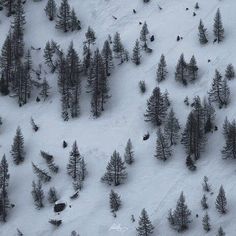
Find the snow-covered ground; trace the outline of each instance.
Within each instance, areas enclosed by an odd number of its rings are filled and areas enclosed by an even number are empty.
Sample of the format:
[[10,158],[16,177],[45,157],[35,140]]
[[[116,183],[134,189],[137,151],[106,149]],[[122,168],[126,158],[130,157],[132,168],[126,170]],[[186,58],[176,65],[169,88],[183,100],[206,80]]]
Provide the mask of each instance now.
[[[167,220],[168,210],[174,207],[181,191],[184,191],[188,205],[192,212],[193,221],[189,229],[184,235],[199,236],[205,234],[202,228],[201,221],[204,213],[201,209],[200,202],[203,193],[201,183],[204,175],[208,175],[214,194],[208,196],[210,208],[208,212],[212,223],[212,230],[207,235],[215,235],[220,224],[228,236],[235,236],[236,228],[234,222],[236,218],[235,162],[222,160],[220,151],[223,145],[222,124],[226,114],[230,120],[236,117],[236,81],[230,82],[231,94],[231,102],[229,108],[217,112],[216,120],[219,130],[210,135],[206,149],[198,163],[197,172],[190,172],[185,166],[185,155],[182,144],[175,147],[173,158],[163,163],[154,158],[156,135],[156,129],[144,121],[146,102],[157,83],[155,79],[157,64],[162,53],[166,56],[169,74],[167,80],[160,84],[161,90],[167,89],[170,95],[172,105],[183,128],[190,109],[184,105],[183,100],[187,94],[191,99],[196,95],[203,97],[209,89],[216,67],[223,73],[227,64],[236,65],[236,55],[234,50],[236,38],[236,0],[198,0],[201,9],[196,11],[197,15],[193,17],[195,0],[152,0],[148,5],[139,0],[70,0],[69,2],[75,9],[82,23],[82,30],[76,33],[63,34],[55,29],[55,22],[49,22],[44,11],[46,0],[35,2],[29,0],[25,7],[27,23],[25,33],[25,46],[44,47],[47,40],[55,39],[65,50],[72,40],[81,57],[84,35],[89,25],[95,30],[97,38],[96,46],[101,47],[108,34],[120,32],[122,41],[130,53],[141,29],[138,21],[147,22],[150,33],[155,35],[155,41],[149,44],[154,51],[151,55],[143,54],[141,65],[137,67],[131,62],[116,67],[109,81],[112,95],[102,116],[96,120],[92,118],[90,112],[90,95],[83,90],[81,101],[81,117],[64,123],[60,116],[60,103],[55,75],[46,75],[52,87],[49,101],[36,103],[35,99],[19,109],[14,99],[7,97],[0,97],[0,113],[4,123],[0,132],[0,156],[6,154],[9,164],[10,179],[9,190],[9,198],[16,206],[11,210],[7,223],[0,226],[0,235],[7,236],[16,235],[17,227],[27,236],[69,236],[72,230],[76,230],[82,236],[95,236],[136,235],[137,222],[142,208],[146,208],[155,227],[154,235],[172,236],[178,234],[169,227]],[[53,176],[52,182],[42,185],[46,193],[50,186],[56,186],[61,199],[66,201],[71,208],[67,207],[59,216],[54,213],[52,206],[48,204],[41,210],[35,210],[31,194],[32,179],[36,179],[31,166],[32,161],[42,167],[46,167],[40,155],[40,149],[53,154],[60,167],[60,174]],[[114,150],[118,151],[123,155],[128,137],[132,140],[135,153],[135,164],[127,167],[128,177],[126,184],[114,188],[121,196],[123,206],[114,219],[109,208],[109,193],[111,188],[99,181]],[[79,149],[87,162],[88,175],[78,200],[69,200],[73,190],[70,177],[65,172],[72,143],[76,139]],[[200,69],[200,79],[194,84],[184,87],[174,81],[174,72],[177,61],[182,51],[188,61],[194,53]],[[26,159],[24,163],[16,167],[9,153],[17,125],[20,125],[25,139]],[[225,31],[225,41],[220,44],[213,44],[213,19],[217,9],[220,8]],[[227,195],[229,213],[224,216],[219,215],[215,208],[215,198],[222,183]],[[200,17],[208,29],[210,42],[205,46],[199,46],[197,31]],[[1,46],[9,29],[9,20],[2,11],[0,15]],[[32,51],[34,67],[43,62],[42,49],[41,52]],[[146,81],[148,91],[143,95],[139,94],[138,83],[141,79]],[[62,225],[56,229],[47,221],[51,218],[63,219]],[[39,132],[34,133],[30,125],[31,115],[40,126]],[[141,136],[149,130],[151,138],[144,143]],[[66,150],[62,148],[62,140],[68,140],[69,146]],[[176,42],[177,35],[183,36],[183,41]],[[136,219],[135,223],[130,222],[132,213]],[[157,3],[164,9],[159,11]],[[137,14],[133,14],[132,9],[136,9]],[[112,14],[118,18],[114,21]],[[188,7],[189,11],[184,10]]]

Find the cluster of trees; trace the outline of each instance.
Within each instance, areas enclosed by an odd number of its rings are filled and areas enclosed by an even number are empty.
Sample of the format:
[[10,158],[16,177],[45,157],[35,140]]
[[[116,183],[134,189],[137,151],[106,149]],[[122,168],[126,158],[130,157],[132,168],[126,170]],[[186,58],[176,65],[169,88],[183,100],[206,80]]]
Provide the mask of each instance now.
[[[223,41],[224,37],[224,28],[222,23],[220,9],[218,8],[214,19],[213,32],[215,37],[214,42],[218,42],[219,43]],[[200,44],[207,44],[208,42],[208,40],[207,29],[205,28],[203,23],[201,19],[198,27],[199,33],[199,40]]]
[[56,3],[54,0],[48,0],[48,1],[45,8],[45,12],[50,21],[56,20],[56,28],[63,31],[64,32],[79,30],[81,29],[81,24],[75,12],[74,8],[71,9],[70,4],[69,6],[68,0],[62,0],[62,1],[58,10],[57,8]]

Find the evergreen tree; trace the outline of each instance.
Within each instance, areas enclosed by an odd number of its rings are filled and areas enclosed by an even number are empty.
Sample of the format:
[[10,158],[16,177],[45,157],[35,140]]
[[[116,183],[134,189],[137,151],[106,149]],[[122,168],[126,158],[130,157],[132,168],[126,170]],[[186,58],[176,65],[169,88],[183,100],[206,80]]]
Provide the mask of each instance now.
[[39,127],[40,126],[36,125],[34,120],[31,116],[31,124],[32,128],[36,133],[38,131]]
[[132,59],[133,63],[136,63],[134,64],[139,65],[141,62],[141,56],[140,51],[139,40],[137,39],[135,43],[135,46],[134,46]]
[[48,17],[50,21],[52,21],[56,18],[57,14],[57,7],[55,1],[56,0],[48,0],[47,4],[44,10],[45,10],[45,12]]
[[68,32],[70,28],[71,20],[71,15],[70,6],[68,2],[68,0],[62,0],[61,4],[58,11],[56,24],[56,28],[65,32]]
[[139,225],[137,229],[136,227],[137,235],[140,236],[148,236],[152,234],[153,234],[154,230],[154,225],[153,227],[152,223],[149,218],[147,211],[144,208],[141,213],[141,215],[139,219]]
[[58,173],[59,169],[59,168],[54,162],[54,157],[51,155],[43,151],[40,151],[40,153],[42,157],[46,162],[48,166],[49,170],[55,173]]
[[179,134],[180,126],[178,120],[175,116],[175,114],[172,108],[171,109],[166,118],[166,120],[164,124],[164,132],[166,135],[169,141],[170,145],[176,145],[179,138]]
[[3,1],[3,6],[6,8],[7,12],[7,16],[9,17],[13,14],[15,13],[15,8],[16,0],[3,0],[2,3]]
[[184,56],[182,53],[176,67],[175,78],[176,81],[181,82],[183,85],[187,85],[187,63],[185,61]]
[[117,31],[114,36],[113,43],[113,50],[115,57],[115,58],[120,59],[121,63],[123,63],[124,49],[124,47],[121,41],[120,35]]
[[220,226],[218,230],[217,236],[225,236],[226,235],[221,226]]
[[225,79],[226,77],[229,81],[230,80],[234,79],[235,75],[235,71],[233,65],[232,64],[228,64],[226,69],[225,72]]
[[211,186],[208,182],[208,177],[206,176],[204,176],[202,186],[204,191],[209,192],[211,191]]
[[36,174],[40,181],[44,182],[45,183],[50,181],[51,180],[51,176],[44,170],[41,169],[32,162],[33,173],[34,172]]
[[85,75],[89,75],[90,70],[92,63],[93,58],[92,57],[92,53],[90,47],[89,48],[87,44],[85,41],[83,48],[83,72]]
[[228,135],[229,135],[229,131],[230,123],[228,120],[227,116],[226,115],[223,125],[223,134],[225,139],[227,139]]
[[80,21],[79,21],[74,9],[73,7],[71,13],[70,27],[72,32],[76,30],[80,30],[81,28]]
[[222,22],[221,17],[220,9],[218,7],[218,9],[215,16],[214,21],[214,34],[218,43],[222,42],[224,38],[224,30]]
[[114,151],[108,164],[106,168],[106,172],[105,173],[101,179],[101,181],[107,183],[107,184],[117,186],[121,184],[126,180],[127,176],[126,168],[124,163],[121,158],[119,153],[115,151]]
[[120,197],[117,193],[112,190],[111,189],[110,196],[110,208],[112,213],[113,211],[113,213],[119,210],[121,206],[121,201]]
[[149,33],[149,32],[146,21],[145,21],[142,27],[140,34],[140,40],[143,44],[143,47],[145,51],[146,51],[148,47],[147,44],[147,40],[148,42],[147,36]]
[[32,185],[32,189],[31,193],[33,198],[36,209],[40,209],[40,208],[44,207],[43,201],[44,199],[44,193],[43,191],[41,182],[39,180],[36,184],[33,180]]
[[201,205],[203,209],[204,210],[209,208],[207,202],[207,198],[205,194],[204,194],[201,200]]
[[134,155],[133,146],[131,140],[129,139],[126,146],[125,150],[124,159],[127,164],[131,165],[134,161]]
[[172,150],[170,146],[165,133],[164,134],[160,128],[159,127],[157,134],[156,148],[156,152],[155,157],[158,159],[165,161],[170,158],[172,154]]
[[9,208],[10,208],[10,204],[8,196],[8,190],[9,180],[10,176],[8,172],[8,165],[5,154],[3,156],[0,165],[0,220],[4,222],[6,222],[8,214]]
[[86,33],[85,34],[86,38],[86,42],[87,42],[89,49],[90,47],[90,45],[95,43],[96,39],[95,33],[93,29],[89,26]]
[[214,127],[215,117],[215,110],[211,103],[211,102],[206,99],[204,99],[203,104],[204,123],[204,127],[205,133],[207,133],[212,131]]
[[16,131],[16,134],[14,138],[12,147],[11,152],[11,154],[13,158],[14,163],[17,165],[23,162],[25,157],[24,146],[24,139],[19,126]]
[[168,73],[166,67],[167,67],[165,59],[165,57],[162,53],[160,60],[159,64],[158,62],[157,77],[157,81],[160,82],[165,80],[167,76]]
[[229,103],[230,101],[230,91],[227,81],[226,77],[222,82],[221,98],[222,103],[226,108]]
[[110,76],[110,73],[113,66],[113,58],[112,51],[110,47],[110,45],[107,39],[104,43],[103,48],[101,53],[102,55],[103,60],[105,65],[106,75],[109,76]]
[[211,229],[210,219],[208,213],[206,213],[203,217],[202,221],[203,229],[206,231],[204,232],[209,232]]
[[40,92],[40,95],[43,97],[44,101],[48,98],[49,94],[49,91],[50,87],[45,77],[42,84],[42,88]]
[[208,43],[207,34],[207,29],[205,28],[203,23],[201,19],[198,27],[199,33],[199,40],[200,44],[203,44],[201,45]]
[[156,126],[160,126],[165,118],[166,117],[166,113],[168,108],[165,103],[164,99],[159,87],[155,87],[153,91],[151,96],[148,100],[147,103],[147,107],[145,115],[144,115],[146,119],[145,120],[145,121],[153,123]]
[[224,189],[222,185],[221,186],[219,190],[219,193],[216,199],[215,206],[216,204],[216,209],[217,209],[219,213],[224,214],[228,213],[227,212],[227,200],[226,198]]
[[47,42],[44,50],[44,55],[45,63],[50,69],[52,73],[54,73],[57,67],[56,63],[53,61],[53,57],[55,53],[55,48],[53,46],[52,41],[51,44],[48,40]]
[[173,213],[174,223],[174,228],[179,232],[183,231],[187,229],[188,229],[188,225],[189,225],[191,221],[190,220],[191,212],[188,208],[185,202],[185,198],[183,192],[182,192],[177,203],[176,208]]
[[55,188],[53,187],[51,187],[48,192],[48,194],[47,198],[49,203],[54,204],[58,199],[57,193]]
[[196,168],[195,164],[190,155],[189,154],[186,158],[186,166],[187,166],[189,170],[193,171],[197,169]]
[[198,76],[198,68],[196,60],[194,56],[195,55],[193,55],[190,60],[190,62],[187,67],[188,69],[188,80],[191,82],[195,82],[193,81],[197,80]]

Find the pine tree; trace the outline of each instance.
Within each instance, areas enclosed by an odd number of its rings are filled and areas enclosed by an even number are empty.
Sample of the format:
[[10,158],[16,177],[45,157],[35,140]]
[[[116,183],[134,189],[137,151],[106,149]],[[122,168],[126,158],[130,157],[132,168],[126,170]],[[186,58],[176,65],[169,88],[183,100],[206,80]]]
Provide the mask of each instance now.
[[225,236],[226,235],[221,226],[220,226],[218,230],[217,236]]
[[49,203],[54,204],[58,199],[57,193],[55,188],[53,187],[51,187],[48,192],[48,194],[47,198]]
[[165,161],[170,158],[172,154],[172,150],[170,146],[165,133],[159,128],[157,133],[156,150],[155,157],[158,159]]
[[226,108],[228,104],[229,104],[230,100],[230,91],[227,81],[226,77],[225,79],[223,79],[222,83],[221,98],[222,103]]
[[176,67],[175,78],[176,81],[180,82],[184,85],[187,85],[187,63],[185,61],[184,56],[182,53]]
[[56,28],[65,32],[68,32],[70,28],[71,19],[71,15],[70,6],[68,2],[68,0],[62,0],[61,4],[58,11],[57,19],[56,24]]
[[218,43],[222,42],[224,38],[224,30],[222,22],[221,17],[220,9],[218,7],[218,9],[215,16],[214,21],[214,34]]
[[40,126],[36,125],[34,120],[31,116],[31,124],[32,128],[36,133],[38,131],[39,127]]
[[45,12],[48,17],[50,21],[52,21],[56,18],[57,12],[57,8],[56,4],[54,0],[48,0],[47,4],[44,10],[45,10]]
[[89,77],[89,73],[91,68],[93,58],[92,57],[92,53],[90,47],[89,48],[87,44],[85,41],[83,48],[83,71],[84,75],[88,75]]
[[141,56],[140,51],[139,40],[137,39],[135,43],[135,45],[133,51],[132,60],[134,64],[139,65],[141,62]]
[[54,173],[58,173],[59,169],[59,168],[54,162],[54,157],[51,155],[43,151],[40,151],[40,153],[42,157],[46,162],[50,171],[52,171]]
[[36,209],[38,209],[38,210],[43,207],[44,207],[43,201],[44,199],[44,193],[43,191],[41,182],[39,180],[36,184],[33,180],[32,185],[32,189],[31,193],[33,198]]
[[221,184],[221,188],[220,186],[218,197],[217,195],[215,206],[216,204],[216,209],[217,209],[219,213],[224,214],[228,213],[227,212],[227,200],[226,198],[224,189],[222,185]]
[[7,220],[8,213],[10,206],[10,204],[8,196],[8,190],[9,180],[10,176],[8,172],[8,165],[5,154],[3,156],[0,165],[0,220],[4,222],[8,221]]
[[229,81],[230,80],[234,79],[235,75],[235,71],[233,65],[232,64],[228,64],[226,69],[225,72],[225,79],[226,77]]
[[174,221],[174,228],[179,232],[183,231],[187,229],[188,229],[188,225],[189,225],[191,221],[190,220],[191,212],[188,208],[185,202],[185,198],[183,192],[181,192],[181,194],[177,203],[176,208],[173,213]]
[[86,33],[85,32],[86,39],[86,43],[87,41],[89,47],[90,49],[90,45],[95,43],[96,39],[95,33],[93,29],[89,26]]
[[208,182],[208,177],[206,176],[204,176],[202,186],[204,191],[209,192],[211,191],[211,186]]
[[149,33],[149,32],[146,21],[145,21],[142,27],[140,34],[140,40],[143,44],[143,47],[145,51],[146,51],[148,47],[147,44],[147,39],[148,41],[147,36]]
[[165,103],[164,99],[159,87],[155,87],[153,91],[151,96],[148,100],[147,103],[147,107],[145,115],[144,115],[146,119],[145,120],[145,121],[153,123],[153,125],[158,126],[160,126],[165,118],[166,117],[166,113],[168,108]]
[[33,173],[34,172],[36,174],[40,181],[44,182],[45,183],[50,181],[51,180],[51,176],[44,170],[41,169],[32,162]]
[[207,29],[205,28],[203,23],[201,19],[198,27],[199,33],[199,40],[200,44],[204,45],[204,44],[208,43],[207,34]]
[[160,60],[159,64],[158,62],[157,77],[157,81],[160,82],[165,80],[167,76],[168,73],[166,67],[167,67],[165,59],[165,57],[162,53]]
[[179,133],[180,127],[178,120],[175,116],[175,114],[172,108],[171,109],[166,118],[166,120],[164,124],[164,132],[168,138],[170,145],[176,145],[178,141],[179,137]]
[[205,194],[204,194],[201,200],[201,205],[204,211],[205,210],[209,208],[209,207],[207,203],[207,198]]
[[3,0],[3,5],[6,9],[7,11],[7,15],[8,17],[12,16],[15,12],[15,8],[16,0]]
[[136,227],[137,235],[140,236],[148,236],[152,234],[153,234],[154,230],[154,225],[153,227],[152,223],[149,218],[147,211],[144,208],[141,213],[141,215],[139,219],[139,225],[137,229]]
[[195,55],[193,55],[190,60],[190,62],[187,67],[188,69],[188,80],[191,82],[193,82],[198,79],[198,68],[196,60],[194,56]]
[[112,51],[110,47],[110,45],[107,39],[104,43],[103,48],[101,53],[102,55],[103,60],[105,65],[106,75],[109,76],[110,76],[110,73],[113,66],[113,58]]
[[211,103],[211,102],[206,99],[204,99],[203,104],[204,123],[204,127],[205,133],[207,133],[212,131],[214,127],[215,117],[215,110]]
[[115,57],[116,58],[121,60],[121,63],[123,63],[124,47],[121,41],[120,35],[117,31],[114,36],[113,43],[113,50]]
[[204,232],[209,232],[211,229],[210,219],[208,213],[206,213],[203,218],[202,221],[203,229],[206,231]]
[[193,171],[197,169],[196,168],[195,164],[190,155],[189,154],[186,158],[186,166],[187,166],[189,170]]
[[171,227],[174,227],[175,225],[175,221],[172,209],[170,209],[168,213],[168,215],[167,219]]
[[109,198],[110,198],[110,208],[112,213],[113,211],[113,213],[119,210],[121,206],[121,201],[120,197],[117,193],[112,190],[111,190]]
[[132,139],[129,139],[126,146],[125,151],[124,157],[125,163],[129,164],[130,166],[134,161],[134,155],[133,146],[131,140]]
[[16,135],[15,135],[11,151],[11,154],[13,158],[14,163],[17,165],[23,162],[25,157],[24,146],[24,139],[19,126],[16,131]]
[[124,163],[121,158],[119,153],[115,151],[114,151],[108,164],[106,168],[106,172],[105,173],[101,179],[101,181],[107,183],[107,184],[117,186],[121,184],[126,180],[127,176],[126,168]]
[[45,63],[50,69],[52,74],[53,73],[54,73],[57,67],[56,63],[53,61],[53,57],[55,53],[55,48],[53,47],[53,43],[51,43],[48,40],[44,49],[44,55]]
[[70,27],[72,32],[76,30],[80,30],[81,28],[80,21],[79,21],[74,9],[73,7],[71,13]]
[[45,77],[42,84],[42,88],[40,92],[40,95],[43,97],[44,101],[48,98],[49,94],[49,91],[50,87]]

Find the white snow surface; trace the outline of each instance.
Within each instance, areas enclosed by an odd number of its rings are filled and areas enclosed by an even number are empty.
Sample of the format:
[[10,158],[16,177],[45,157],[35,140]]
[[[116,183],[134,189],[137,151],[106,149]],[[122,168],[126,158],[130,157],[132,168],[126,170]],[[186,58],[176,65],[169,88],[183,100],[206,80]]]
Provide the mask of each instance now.
[[[188,114],[191,108],[184,105],[183,100],[187,94],[191,99],[198,94],[202,99],[209,90],[215,69],[219,69],[223,74],[227,64],[236,65],[236,55],[234,50],[236,38],[236,0],[198,0],[201,9],[196,11],[197,16],[193,17],[195,0],[153,0],[147,5],[141,0],[69,0],[82,23],[82,31],[64,34],[55,29],[55,22],[50,22],[43,11],[47,1],[35,2],[28,0],[25,6],[27,24],[25,28],[25,42],[26,48],[31,46],[44,48],[46,41],[53,39],[66,50],[72,40],[81,57],[84,35],[89,25],[95,30],[97,39],[95,47],[101,48],[108,34],[114,35],[116,31],[120,32],[122,41],[130,54],[141,29],[138,21],[147,22],[150,33],[155,35],[155,41],[148,44],[154,51],[149,55],[143,53],[141,65],[137,67],[131,62],[116,66],[109,81],[112,97],[107,103],[105,112],[97,119],[91,118],[90,107],[90,95],[85,92],[86,79],[84,79],[81,100],[81,114],[79,118],[63,122],[60,116],[61,109],[56,76],[48,73],[47,77],[52,88],[50,97],[46,102],[35,103],[36,92],[29,103],[19,108],[15,99],[8,97],[0,97],[0,113],[4,122],[0,132],[0,156],[6,154],[10,172],[9,195],[10,201],[16,205],[10,212],[7,223],[0,225],[0,236],[14,236],[18,227],[27,236],[70,236],[71,230],[76,230],[82,236],[98,236],[135,235],[141,210],[145,207],[155,227],[154,235],[171,236],[179,234],[169,227],[167,220],[168,210],[174,207],[182,190],[185,194],[187,203],[192,213],[192,222],[189,229],[182,235],[191,236],[205,235],[201,221],[204,214],[199,203],[203,194],[201,183],[204,175],[208,175],[214,195],[207,195],[210,208],[208,212],[211,219],[212,229],[207,235],[216,235],[219,226],[222,226],[227,236],[235,236],[236,228],[235,222],[236,218],[235,161],[223,161],[220,152],[223,145],[222,124],[226,114],[230,120],[236,117],[235,103],[236,91],[236,81],[230,81],[231,95],[231,103],[227,109],[217,110],[216,120],[219,130],[209,135],[206,149],[198,163],[196,172],[190,172],[185,165],[185,153],[182,145],[175,146],[173,158],[164,163],[154,158],[156,135],[156,129],[144,121],[146,102],[157,83],[155,79],[157,64],[162,53],[166,56],[169,74],[167,80],[160,84],[161,91],[168,90],[173,108],[183,128]],[[40,156],[41,149],[54,155],[55,161],[60,167],[59,175],[53,175],[52,181],[42,186],[46,194],[50,186],[55,186],[61,199],[67,201],[67,208],[60,215],[54,214],[52,205],[45,202],[45,207],[39,211],[35,209],[31,194],[31,181],[37,179],[32,170],[31,161],[46,169],[45,161]],[[112,188],[99,181],[114,150],[123,154],[128,137],[132,140],[135,153],[135,164],[127,167],[128,175],[127,182],[113,189],[121,195],[122,207],[114,219],[109,208],[109,193]],[[88,174],[79,198],[75,200],[70,200],[73,190],[71,179],[65,172],[72,144],[75,139],[78,144],[80,153],[84,156],[87,164]],[[200,69],[200,79],[194,84],[184,87],[174,81],[175,66],[182,51],[188,61],[194,53]],[[25,140],[26,159],[24,163],[18,166],[14,166],[10,153],[11,146],[16,129],[20,124]],[[217,9],[220,8],[225,29],[225,39],[223,43],[213,44],[213,19]],[[229,214],[222,216],[215,210],[215,200],[221,183],[225,187],[228,203]],[[198,41],[198,26],[200,17],[208,29],[209,43],[205,46],[201,46]],[[10,21],[2,11],[0,15],[1,46],[8,32]],[[34,68],[43,63],[43,50],[40,52],[32,51]],[[139,80],[146,80],[147,92],[141,96],[138,87]],[[55,228],[47,222],[50,218],[62,219],[62,226]],[[30,123],[31,116],[40,127],[38,133],[33,132]],[[149,130],[151,138],[144,142],[141,137]],[[67,140],[69,145],[66,149],[62,148],[62,140]],[[183,41],[176,42],[177,35],[183,36]],[[131,223],[131,214],[135,216],[136,221]],[[163,11],[159,10],[157,4],[162,5]],[[133,14],[132,9],[136,9],[137,14]],[[114,21],[112,14],[118,18]],[[189,11],[184,10],[188,7]]]

